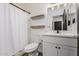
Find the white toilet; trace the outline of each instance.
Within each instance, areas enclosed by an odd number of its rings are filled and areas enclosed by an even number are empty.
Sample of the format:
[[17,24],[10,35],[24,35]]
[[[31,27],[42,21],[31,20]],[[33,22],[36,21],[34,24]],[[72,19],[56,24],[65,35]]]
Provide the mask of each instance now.
[[24,52],[27,53],[27,54],[33,56],[31,55],[36,56],[38,55],[38,50],[40,49],[38,49],[40,46],[41,41],[39,36],[36,36],[33,41],[24,48]]
[[38,52],[37,50],[39,45],[39,43],[36,43],[34,42],[29,44],[24,48],[24,52],[28,54],[28,57],[30,54],[30,56],[34,55],[38,55],[37,51]]

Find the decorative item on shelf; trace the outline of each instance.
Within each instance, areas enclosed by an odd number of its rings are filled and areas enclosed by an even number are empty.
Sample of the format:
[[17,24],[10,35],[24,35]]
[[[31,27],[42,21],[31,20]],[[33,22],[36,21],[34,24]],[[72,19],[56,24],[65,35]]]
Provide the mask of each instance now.
[[67,14],[65,9],[64,8],[63,17],[63,30],[67,30]]
[[57,16],[53,16],[53,18],[56,18],[64,16],[62,15],[55,15]]
[[68,25],[69,27],[71,23],[69,19],[68,21]]
[[75,23],[75,19],[74,17],[72,23]]
[[57,30],[57,33],[59,33],[59,30]]
[[42,18],[44,18],[45,15],[43,14],[39,15],[33,16],[31,18],[32,20],[36,20]]
[[45,28],[45,25],[35,25],[30,27],[33,29],[38,29]]

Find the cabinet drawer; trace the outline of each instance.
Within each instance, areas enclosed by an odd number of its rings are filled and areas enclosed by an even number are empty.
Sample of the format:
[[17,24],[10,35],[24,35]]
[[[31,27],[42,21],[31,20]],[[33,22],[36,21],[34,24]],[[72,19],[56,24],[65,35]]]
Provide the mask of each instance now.
[[43,42],[43,46],[46,46],[57,47],[58,45],[59,44],[55,44],[47,42]]
[[57,45],[56,44],[52,44],[45,42],[43,42],[43,56],[57,56],[57,47],[56,49]]
[[42,36],[42,40],[45,42],[48,42],[58,44],[66,45],[70,46],[77,47],[77,39],[73,38],[68,38],[60,37],[56,37],[46,36]]
[[77,56],[77,48],[70,47],[61,45],[58,47],[60,47],[58,55],[61,56]]

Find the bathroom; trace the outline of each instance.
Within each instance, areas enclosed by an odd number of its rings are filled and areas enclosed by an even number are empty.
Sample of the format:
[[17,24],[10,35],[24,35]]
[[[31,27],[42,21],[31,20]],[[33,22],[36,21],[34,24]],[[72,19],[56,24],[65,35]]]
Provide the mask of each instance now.
[[78,38],[79,40],[78,35],[79,31],[77,30],[79,29],[78,22],[79,22],[78,20],[79,16],[78,18],[79,12],[79,4],[77,3],[0,3],[0,29],[1,27],[0,32],[0,56],[78,56],[79,54],[78,47],[79,49]]

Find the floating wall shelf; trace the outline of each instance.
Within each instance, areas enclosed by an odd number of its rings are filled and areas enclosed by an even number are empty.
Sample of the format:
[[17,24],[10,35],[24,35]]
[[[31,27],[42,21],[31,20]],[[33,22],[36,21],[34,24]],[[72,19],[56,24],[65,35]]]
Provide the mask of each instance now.
[[62,17],[64,15],[55,15],[57,16],[53,16],[53,18]]
[[45,28],[45,25],[35,25],[33,26],[29,26],[33,29],[38,29]]
[[43,14],[40,15],[32,16],[31,19],[36,20],[42,18],[44,18],[45,15]]

